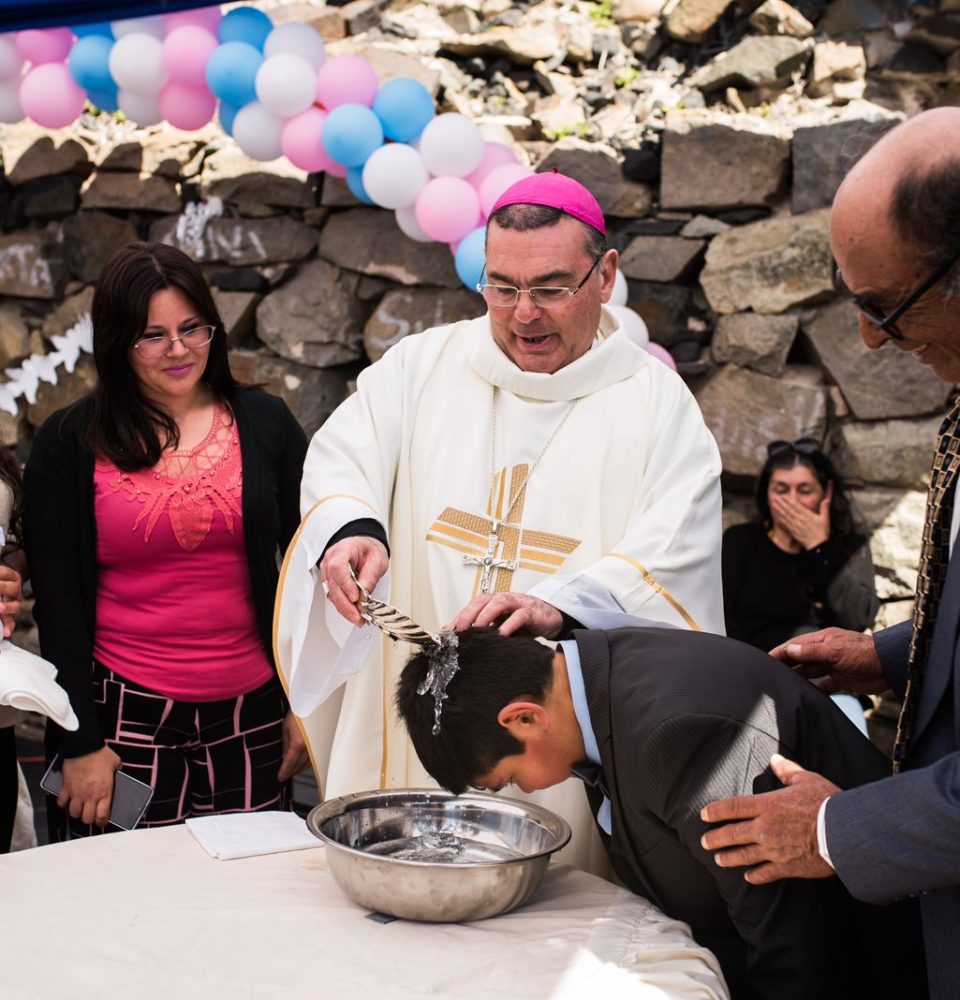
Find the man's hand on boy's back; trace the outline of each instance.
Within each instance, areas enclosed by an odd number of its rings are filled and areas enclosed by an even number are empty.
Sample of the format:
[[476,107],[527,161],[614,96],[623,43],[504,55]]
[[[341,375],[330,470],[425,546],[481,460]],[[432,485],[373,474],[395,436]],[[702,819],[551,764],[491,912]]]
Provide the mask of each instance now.
[[873,637],[862,633],[832,627],[818,631],[797,636],[770,651],[770,655],[784,662],[806,678],[817,681],[819,687],[827,693],[846,691],[858,693],[880,693],[891,686],[884,674]]
[[840,789],[825,778],[775,753],[770,766],[785,788],[752,796],[738,796],[710,803],[701,810],[701,817],[705,822],[725,824],[704,833],[701,843],[704,848],[715,852],[715,863],[724,868],[749,867],[744,876],[749,883],[760,885],[786,878],[823,878],[835,873],[818,853],[817,818],[822,802]]

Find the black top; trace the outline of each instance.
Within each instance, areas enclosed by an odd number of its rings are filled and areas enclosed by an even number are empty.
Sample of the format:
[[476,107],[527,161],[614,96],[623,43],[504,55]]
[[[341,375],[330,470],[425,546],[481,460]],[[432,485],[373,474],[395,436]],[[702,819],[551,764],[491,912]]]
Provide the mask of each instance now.
[[857,537],[841,541],[832,538],[816,548],[797,554],[786,553],[772,542],[759,521],[730,527],[724,534],[722,545],[722,581],[727,634],[766,651],[796,635],[830,626],[862,631],[872,625],[878,608],[872,563],[868,546]]
[[[85,755],[103,746],[90,686],[97,587],[96,530],[94,507],[94,455],[80,443],[84,399],[53,414],[37,432],[25,470],[24,544],[30,569],[42,655],[57,666],[59,683],[66,689],[81,726],[74,734],[48,724],[48,746],[70,757]],[[299,490],[307,444],[303,430],[282,400],[252,387],[238,391],[229,402],[237,422],[243,472],[242,507],[245,545],[256,619],[265,650],[272,660],[272,630],[274,599],[278,580],[278,550],[282,554],[299,526]]]

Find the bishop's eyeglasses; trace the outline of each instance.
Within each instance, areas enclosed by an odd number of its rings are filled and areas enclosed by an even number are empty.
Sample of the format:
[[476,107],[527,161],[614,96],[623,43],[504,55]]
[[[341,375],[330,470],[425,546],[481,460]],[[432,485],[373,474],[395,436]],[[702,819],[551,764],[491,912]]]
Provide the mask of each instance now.
[[511,285],[492,284],[482,280],[476,285],[476,290],[482,294],[489,307],[498,308],[514,308],[518,303],[520,294],[527,293],[535,307],[542,308],[557,308],[566,305],[583,287],[607,252],[606,249],[596,256],[590,268],[581,281],[573,288],[562,286],[536,286],[526,289],[521,289]]
[[154,359],[165,356],[171,349],[175,341],[181,342],[185,348],[195,349],[203,347],[210,343],[213,338],[216,328],[212,325],[200,325],[183,331],[177,336],[172,337],[160,332],[143,334],[133,345],[140,355],[145,358]]

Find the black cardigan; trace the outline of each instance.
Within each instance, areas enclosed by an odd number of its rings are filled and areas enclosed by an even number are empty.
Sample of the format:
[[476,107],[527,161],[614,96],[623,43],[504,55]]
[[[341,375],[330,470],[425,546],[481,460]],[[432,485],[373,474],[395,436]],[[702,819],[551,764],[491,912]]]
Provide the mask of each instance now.
[[799,634],[830,626],[862,631],[872,625],[878,609],[873,567],[868,546],[857,535],[842,539],[832,538],[813,549],[796,554],[783,551],[771,541],[759,521],[732,526],[724,533],[722,543],[722,582],[727,635],[766,651]]
[[[59,683],[66,689],[81,726],[72,734],[48,725],[48,749],[61,749],[65,757],[76,757],[95,751],[104,745],[95,710],[90,683],[97,589],[96,529],[94,507],[94,455],[81,444],[84,404],[84,400],[53,414],[37,432],[25,470],[24,541],[35,599],[34,614],[38,627],[42,655],[57,666]],[[242,505],[245,545],[256,618],[264,647],[272,661],[272,621],[278,574],[277,552],[284,553],[299,524],[299,490],[307,444],[304,432],[282,400],[255,388],[240,389],[229,402],[237,422],[243,472]]]

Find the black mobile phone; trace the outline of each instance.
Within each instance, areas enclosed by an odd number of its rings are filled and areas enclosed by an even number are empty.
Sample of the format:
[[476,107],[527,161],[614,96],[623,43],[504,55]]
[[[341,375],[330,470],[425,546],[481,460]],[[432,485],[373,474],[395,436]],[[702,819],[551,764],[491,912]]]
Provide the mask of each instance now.
[[[109,823],[121,829],[132,830],[136,827],[144,814],[154,794],[154,790],[148,785],[119,770],[115,774],[113,797],[109,819]],[[39,786],[50,795],[58,796],[62,788],[62,762],[60,754],[56,754],[41,781]]]

